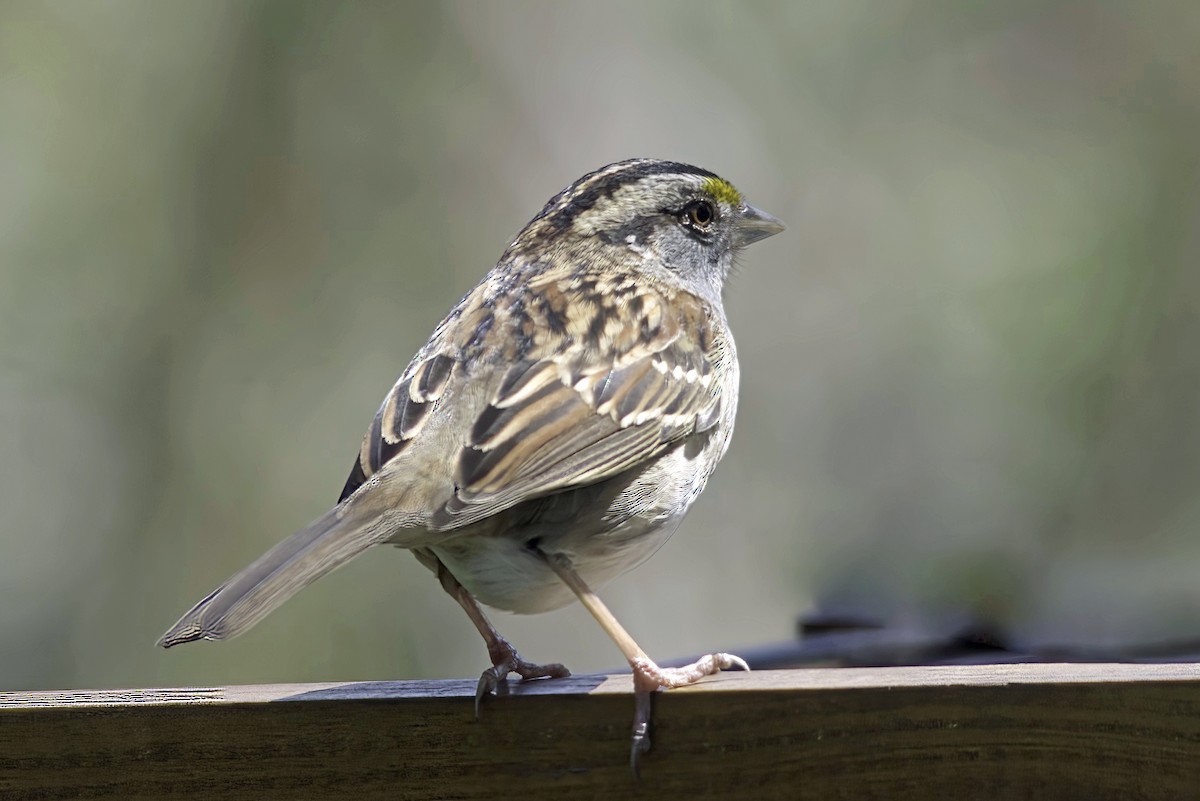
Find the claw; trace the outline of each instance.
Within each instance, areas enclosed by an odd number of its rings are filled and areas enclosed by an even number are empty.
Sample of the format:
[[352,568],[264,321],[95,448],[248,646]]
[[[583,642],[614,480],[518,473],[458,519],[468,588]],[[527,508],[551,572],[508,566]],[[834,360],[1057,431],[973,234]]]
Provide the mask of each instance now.
[[488,646],[494,665],[483,672],[477,684],[475,699],[475,719],[479,720],[482,700],[488,695],[497,693],[501,684],[506,683],[508,674],[513,673],[520,675],[523,681],[547,678],[564,678],[572,675],[566,667],[557,663],[543,665],[529,662],[523,659],[517,651],[505,639],[497,637],[498,642],[493,646]]
[[639,688],[635,677],[635,714],[632,730],[630,760],[630,767],[635,779],[640,779],[639,762],[641,755],[648,752],[651,746],[649,731],[650,722],[652,714],[652,694],[656,688]]
[[722,670],[729,669],[735,667],[742,671],[750,672],[751,668],[745,660],[735,655],[729,654],[717,654],[717,656],[723,657],[730,663],[722,665]]
[[674,688],[685,686],[694,683],[707,676],[735,667],[747,671],[751,670],[749,666],[742,658],[726,653],[717,652],[705,655],[692,664],[676,668],[661,668],[648,658],[641,658],[633,661],[631,665],[636,676],[641,677],[644,682],[655,687]]
[[639,764],[641,755],[648,752],[651,746],[650,727],[653,694],[660,688],[677,688],[697,682],[703,677],[733,668],[749,671],[750,667],[744,659],[731,654],[718,652],[706,655],[692,664],[677,668],[661,668],[648,658],[634,659],[631,664],[634,673],[635,711],[631,741],[630,766],[635,778],[639,778]]
[[710,653],[692,664],[679,668],[660,668],[651,660],[578,574],[565,554],[547,554],[537,550],[549,566],[576,595],[584,606],[614,641],[632,668],[635,699],[635,714],[631,739],[630,767],[636,779],[638,775],[640,756],[651,748],[650,731],[652,695],[659,688],[673,688],[693,683],[705,676],[734,667],[749,671],[749,666],[742,658],[726,653]]
[[475,719],[479,721],[482,700],[486,696],[497,692],[500,682],[506,682],[508,670],[501,666],[495,666],[482,673],[477,684],[474,707]]

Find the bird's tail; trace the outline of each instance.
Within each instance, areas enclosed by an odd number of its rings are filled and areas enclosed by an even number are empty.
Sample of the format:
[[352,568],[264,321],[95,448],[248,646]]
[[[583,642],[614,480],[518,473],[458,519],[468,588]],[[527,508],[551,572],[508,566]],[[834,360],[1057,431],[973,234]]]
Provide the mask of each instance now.
[[231,638],[244,632],[305,586],[347,562],[378,540],[372,537],[360,517],[343,503],[273,548],[200,601],[160,638],[158,644],[166,648],[200,639],[215,640]]

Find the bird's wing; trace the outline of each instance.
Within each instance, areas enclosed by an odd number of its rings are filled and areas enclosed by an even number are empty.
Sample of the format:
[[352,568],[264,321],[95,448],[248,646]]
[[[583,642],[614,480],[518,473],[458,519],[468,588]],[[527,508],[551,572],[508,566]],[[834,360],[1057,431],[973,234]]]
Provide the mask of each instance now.
[[[688,435],[707,430],[719,419],[723,405],[721,373],[732,356],[718,326],[699,299],[685,292],[629,288],[637,297],[619,297],[607,308],[570,303],[588,319],[563,321],[561,336],[545,335],[541,347],[532,347],[520,358],[506,362],[477,353],[474,357],[497,364],[484,403],[471,403],[472,393],[455,390],[456,375],[469,382],[465,359],[439,353],[413,364],[387,398],[368,433],[343,498],[421,437],[433,414],[463,421],[457,450],[450,453],[450,482],[422,524],[430,530],[449,530],[468,525],[526,500],[601,481],[660,455]],[[428,475],[433,472],[408,463],[387,480],[403,482],[409,469]],[[417,458],[448,458],[444,449],[432,447]],[[470,409],[453,409],[454,404],[471,404]]]
[[393,460],[418,437],[449,385],[456,372],[461,374],[461,362],[450,355],[439,353],[431,356],[417,357],[386,397],[364,437],[360,450],[338,501],[344,501],[381,468]]

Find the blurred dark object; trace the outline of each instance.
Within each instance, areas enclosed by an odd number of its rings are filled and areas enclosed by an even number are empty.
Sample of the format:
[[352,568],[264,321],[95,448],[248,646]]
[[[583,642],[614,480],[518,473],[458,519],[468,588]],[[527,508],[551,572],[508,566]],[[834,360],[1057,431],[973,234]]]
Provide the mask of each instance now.
[[[797,622],[797,640],[737,650],[754,670],[808,667],[870,667],[1023,663],[1028,662],[1121,662],[1144,663],[1200,662],[1200,641],[1183,640],[1117,648],[1062,646],[1020,647],[982,624],[970,623],[949,633],[885,624],[881,621],[830,611],[819,611],[800,616]],[[692,658],[676,660],[669,664],[687,664]]]

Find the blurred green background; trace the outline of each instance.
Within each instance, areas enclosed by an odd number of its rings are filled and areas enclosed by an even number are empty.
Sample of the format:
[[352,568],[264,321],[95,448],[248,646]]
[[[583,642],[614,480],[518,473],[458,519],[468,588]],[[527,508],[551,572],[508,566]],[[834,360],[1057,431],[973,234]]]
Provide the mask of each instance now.
[[[729,455],[689,520],[657,557],[603,593],[645,648],[661,658],[790,638],[797,613],[818,606],[865,611],[907,625],[936,627],[965,614],[991,621],[1022,643],[1116,644],[1200,636],[1200,5],[1126,2],[509,3],[145,2],[0,3],[0,689],[474,676],[487,664],[481,640],[430,574],[402,550],[379,550],[311,587],[240,640],[161,651],[152,643],[193,601],[335,501],[376,404],[446,310],[490,267],[515,232],[563,185],[606,162],[642,154],[689,161],[719,172],[791,227],[746,254],[727,301],[744,366],[739,428]],[[530,618],[495,614],[499,626],[530,659],[566,662],[579,672],[620,666],[620,655],[579,607]]]

